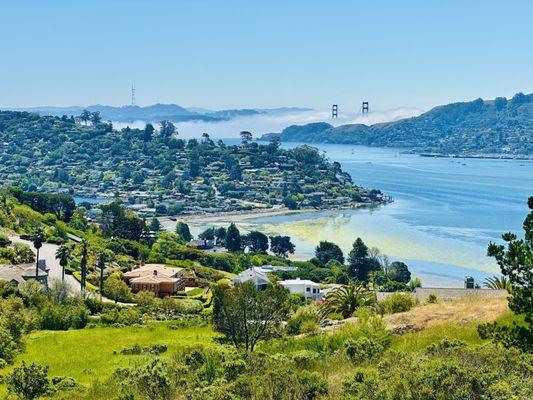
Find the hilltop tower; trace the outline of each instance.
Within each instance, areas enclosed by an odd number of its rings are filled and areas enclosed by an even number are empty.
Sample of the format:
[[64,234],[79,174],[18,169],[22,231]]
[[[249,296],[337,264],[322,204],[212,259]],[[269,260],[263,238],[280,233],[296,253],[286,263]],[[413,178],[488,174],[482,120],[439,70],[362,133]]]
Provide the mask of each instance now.
[[337,104],[333,104],[332,107],[332,119],[334,119],[338,118],[338,106]]
[[131,105],[134,106],[135,104],[135,90],[136,90],[133,84],[132,83],[131,92]]
[[362,114],[367,114],[369,111],[369,102],[367,101],[363,101],[362,104]]

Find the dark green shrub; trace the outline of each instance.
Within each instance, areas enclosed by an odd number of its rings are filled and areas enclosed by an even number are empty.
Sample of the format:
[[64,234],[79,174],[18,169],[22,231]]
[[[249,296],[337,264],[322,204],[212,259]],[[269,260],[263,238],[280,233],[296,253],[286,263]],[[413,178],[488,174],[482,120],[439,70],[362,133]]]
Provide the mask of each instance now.
[[244,373],[246,368],[246,363],[242,360],[230,360],[223,363],[224,374],[225,378],[229,381],[235,380],[240,375]]
[[0,360],[4,360],[7,363],[12,363],[18,351],[18,347],[12,336],[8,330],[3,327],[0,327]]
[[360,364],[377,359],[381,356],[384,350],[384,346],[376,339],[364,336],[356,339],[348,339],[345,344],[345,351],[348,357],[349,357],[353,364]]

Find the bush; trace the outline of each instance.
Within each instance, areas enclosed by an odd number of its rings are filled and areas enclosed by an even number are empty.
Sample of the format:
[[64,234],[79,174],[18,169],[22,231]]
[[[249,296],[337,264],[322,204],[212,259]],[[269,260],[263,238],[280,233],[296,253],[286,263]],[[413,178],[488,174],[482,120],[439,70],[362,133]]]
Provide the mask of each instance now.
[[467,343],[463,341],[456,339],[452,339],[450,340],[446,338],[439,342],[430,344],[426,349],[426,353],[430,355],[444,355],[444,353],[450,349],[454,350],[459,348],[466,347]]
[[313,363],[319,359],[319,355],[317,352],[308,350],[301,350],[292,354],[291,360],[299,367],[306,368],[310,367]]
[[15,394],[20,398],[26,400],[32,400],[41,396],[48,392],[50,383],[47,376],[48,367],[41,366],[33,363],[27,366],[23,360],[21,367],[15,367],[12,373],[7,376],[7,383],[8,391]]
[[143,354],[158,355],[163,353],[167,351],[167,346],[160,344],[154,344],[147,346],[142,347],[137,344],[132,347],[127,348],[123,348],[120,352],[120,354],[127,355],[138,355]]
[[198,314],[202,312],[203,308],[202,302],[198,300],[192,299],[178,299],[180,300],[175,300],[177,304],[177,310],[182,314]]
[[40,328],[46,330],[68,330],[70,326],[70,322],[69,318],[68,313],[66,313],[63,307],[56,304],[52,302],[47,302],[41,309],[39,314],[40,316]]
[[79,384],[74,378],[66,376],[56,376],[51,379],[51,383],[54,389],[54,390],[58,391],[67,390],[71,390],[76,388],[80,385]]
[[5,233],[0,233],[0,247],[6,247],[11,244],[11,242],[7,235],[3,234]]
[[433,304],[438,303],[439,299],[437,295],[434,293],[430,293],[426,301],[428,302],[426,303]]
[[287,323],[285,330],[289,335],[295,335],[303,333],[311,333],[317,330],[319,324],[322,320],[321,311],[318,305],[313,303],[309,305],[298,308],[295,313],[293,313]]
[[103,302],[94,297],[88,297],[84,299],[84,303],[91,315],[95,315],[99,313],[103,310],[104,306]]
[[233,381],[234,380],[240,375],[244,373],[246,368],[246,363],[242,360],[229,360],[223,364],[224,374],[225,378],[229,381]]
[[393,293],[378,303],[378,309],[381,314],[390,314],[408,311],[417,304],[416,299],[409,293]]
[[12,363],[17,353],[18,349],[17,343],[13,339],[9,331],[3,327],[0,327],[0,360],[4,360],[7,363]]
[[106,307],[100,315],[98,322],[104,325],[116,325],[129,326],[143,323],[140,312],[136,309],[130,307],[126,308],[116,308]]
[[360,364],[377,359],[382,354],[384,350],[384,346],[377,340],[373,338],[365,337],[359,337],[361,338],[347,340],[345,344],[345,350],[347,355],[350,359],[353,364]]
[[471,399],[475,400],[488,399],[520,399],[533,398],[533,389],[531,379],[533,355],[522,353],[520,351],[489,346],[469,347],[458,341],[444,341],[438,344],[427,354],[407,354],[395,352],[388,353],[376,367],[372,366],[357,369],[354,374],[344,379],[343,386],[343,398],[367,400],[396,399],[437,399],[456,400]]
[[40,318],[40,328],[47,330],[68,330],[69,328],[80,329],[84,328],[87,325],[89,313],[87,309],[83,306],[60,305],[53,302],[47,302],[40,310],[39,314]]

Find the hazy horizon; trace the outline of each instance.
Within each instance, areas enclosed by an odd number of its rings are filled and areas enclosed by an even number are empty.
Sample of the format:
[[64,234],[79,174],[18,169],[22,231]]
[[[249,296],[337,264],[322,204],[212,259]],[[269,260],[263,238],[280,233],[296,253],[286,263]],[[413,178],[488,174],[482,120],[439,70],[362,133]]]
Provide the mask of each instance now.
[[516,0],[503,3],[490,0],[482,3],[453,0],[429,6],[425,1],[363,3],[340,0],[329,2],[247,2],[240,0],[228,2],[207,1],[197,2],[97,0],[89,3],[56,0],[52,2],[8,2],[2,6],[0,18],[1,50],[4,55],[0,68],[0,108],[96,104],[129,105],[131,84],[136,85],[136,104],[171,103],[212,109],[255,108],[275,108],[281,105],[326,109],[335,103],[345,110],[357,110],[363,100],[368,100],[376,111],[407,107],[427,110],[438,105],[481,98],[487,99],[533,91],[533,40],[533,4]]

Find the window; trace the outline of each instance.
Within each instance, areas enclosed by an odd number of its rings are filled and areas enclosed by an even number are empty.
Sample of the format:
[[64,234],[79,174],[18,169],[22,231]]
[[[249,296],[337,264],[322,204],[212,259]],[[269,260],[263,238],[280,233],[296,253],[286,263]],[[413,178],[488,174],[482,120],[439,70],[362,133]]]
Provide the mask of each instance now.
[[306,287],[306,292],[310,292],[310,287]]
[[314,294],[318,293],[317,292],[316,288],[313,288],[312,293]]

